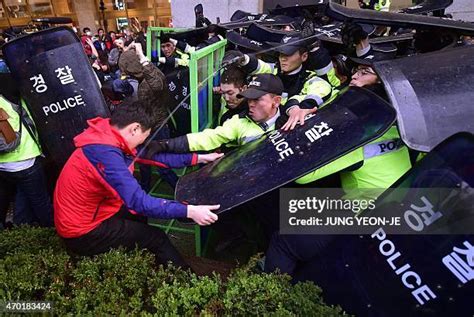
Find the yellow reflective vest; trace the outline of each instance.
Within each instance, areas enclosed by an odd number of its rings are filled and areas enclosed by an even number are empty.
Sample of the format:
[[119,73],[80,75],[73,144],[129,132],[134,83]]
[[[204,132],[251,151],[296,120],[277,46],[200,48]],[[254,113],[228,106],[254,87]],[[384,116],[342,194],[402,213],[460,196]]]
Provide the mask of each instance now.
[[[0,96],[0,106],[9,116],[8,122],[12,127],[15,132],[20,132],[20,124],[22,124],[21,133],[21,137],[19,145],[12,151],[0,153],[0,163],[13,162],[21,161],[33,158],[41,155],[41,150],[35,140],[30,134],[27,129],[23,124],[20,119],[19,110],[20,112],[20,106],[12,103],[6,99],[2,96]],[[23,114],[27,116],[27,110],[22,100]]]

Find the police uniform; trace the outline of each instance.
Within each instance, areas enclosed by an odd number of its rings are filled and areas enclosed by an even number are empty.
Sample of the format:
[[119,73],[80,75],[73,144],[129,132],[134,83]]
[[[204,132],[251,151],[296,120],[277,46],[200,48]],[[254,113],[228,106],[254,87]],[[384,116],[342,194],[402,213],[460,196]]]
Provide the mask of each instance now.
[[232,109],[228,107],[226,102],[224,98],[222,96],[221,99],[221,106],[220,110],[218,114],[218,125],[223,125],[225,121],[231,119],[234,115],[239,114],[248,110],[248,105],[247,100],[242,100],[240,104],[236,107]]
[[[277,76],[282,80],[284,87],[284,91],[282,95],[282,112],[288,114],[290,109],[296,105],[303,109],[311,109],[315,107],[319,107],[325,103],[332,101],[337,95],[337,91],[333,91],[331,85],[326,81],[317,76],[315,72],[308,70],[302,65],[295,70],[287,74],[282,73],[278,65],[273,63],[267,63],[252,56],[246,55],[246,61],[242,67],[247,73],[252,74],[271,73]],[[286,55],[291,55],[301,48],[306,47],[304,40],[299,37],[284,37],[280,43],[276,44],[275,50]]]
[[340,175],[343,190],[366,189],[384,189],[389,187],[398,179],[411,168],[410,159],[408,149],[402,142],[399,135],[396,127],[392,126],[384,135],[372,142],[351,152],[336,160],[296,180],[297,183],[303,184],[312,182],[340,171]]
[[7,143],[3,137],[0,138],[0,214],[5,214],[12,196],[14,196],[13,188],[15,188],[21,192],[21,199],[27,200],[26,206],[30,207],[29,211],[17,208],[14,215],[14,222],[17,224],[37,222],[42,226],[53,226],[52,212],[52,208],[49,196],[47,192],[46,179],[41,165],[39,159],[41,155],[41,150],[37,141],[37,137],[33,121],[29,117],[23,101],[21,106],[11,103],[2,96],[0,96],[0,108],[6,112],[9,118],[8,122],[18,138],[14,141]]
[[341,83],[339,79],[336,74],[329,51],[325,48],[320,46],[314,48],[310,50],[308,55],[308,59],[305,63],[307,69],[313,70],[317,76],[326,81],[330,84],[333,90],[332,95],[338,94]]
[[[264,122],[256,122],[248,114],[248,110],[236,115],[224,122],[224,124],[213,129],[206,129],[202,132],[192,133],[172,139],[153,142],[150,144],[147,156],[150,156],[157,152],[164,151],[168,152],[183,153],[193,151],[208,151],[218,148],[223,145],[232,146],[240,146],[256,139],[263,135],[265,132],[274,130],[276,122],[280,115],[278,107],[276,113]],[[239,98],[256,99],[268,93],[277,95],[281,95],[283,88],[283,84],[279,78],[271,74],[259,74],[249,83],[248,88],[238,95]]]
[[378,11],[388,12],[390,8],[391,1],[389,0],[359,0],[360,3],[362,3],[362,8],[365,9],[370,9]]

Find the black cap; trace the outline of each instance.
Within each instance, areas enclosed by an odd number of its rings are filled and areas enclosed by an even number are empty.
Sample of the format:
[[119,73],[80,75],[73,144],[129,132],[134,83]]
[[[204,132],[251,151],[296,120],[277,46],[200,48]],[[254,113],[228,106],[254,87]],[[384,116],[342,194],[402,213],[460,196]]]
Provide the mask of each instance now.
[[226,34],[226,39],[230,42],[240,47],[241,47],[254,51],[258,51],[270,48],[270,46],[266,43],[264,43],[245,37],[234,31],[228,31]]
[[281,39],[280,43],[268,43],[273,46],[274,46],[274,50],[280,53],[287,55],[293,55],[295,52],[301,48],[308,48],[308,44],[306,40],[303,38],[297,35],[288,35],[290,36],[285,36]]
[[357,65],[370,66],[372,66],[375,61],[371,57],[373,56],[369,55],[368,58],[365,58],[349,57],[350,61]]
[[256,99],[268,93],[271,93],[277,95],[281,95],[284,89],[283,84],[280,78],[272,74],[259,74],[252,77],[248,85],[248,88],[242,92],[238,96],[239,98]]
[[377,52],[372,49],[368,52],[368,53],[360,57],[350,57],[350,60],[354,63],[360,65],[368,66],[372,66],[375,62],[391,59],[389,55],[382,53]]

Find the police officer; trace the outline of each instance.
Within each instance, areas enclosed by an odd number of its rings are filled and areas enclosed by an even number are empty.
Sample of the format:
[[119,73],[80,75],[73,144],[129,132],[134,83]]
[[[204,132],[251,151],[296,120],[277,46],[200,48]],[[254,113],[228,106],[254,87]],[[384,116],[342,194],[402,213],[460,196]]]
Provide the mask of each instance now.
[[161,44],[162,56],[158,59],[159,63],[159,68],[164,74],[168,74],[174,71],[176,68],[189,66],[189,55],[180,50],[176,48],[177,41],[176,41],[165,34],[161,36]]
[[247,89],[238,94],[238,98],[246,98],[248,103],[248,110],[234,116],[215,129],[207,129],[201,132],[188,134],[187,135],[163,141],[155,141],[150,144],[147,156],[151,156],[155,153],[164,150],[170,152],[181,153],[193,151],[205,151],[215,149],[223,145],[232,146],[239,146],[256,139],[268,131],[274,130],[276,122],[280,115],[279,107],[283,90],[283,85],[280,79],[276,76],[272,74],[259,74],[252,77]]
[[367,32],[357,23],[350,22],[346,22],[341,30],[341,38],[348,51],[348,55],[351,57],[373,60],[377,60],[390,59],[395,57],[396,53],[396,47],[388,46],[390,47],[376,47],[372,46],[369,42],[369,36]]
[[315,72],[307,70],[304,64],[308,59],[309,55],[307,41],[299,36],[284,36],[279,44],[272,43],[275,45],[274,50],[279,53],[279,60],[277,64],[267,63],[250,55],[235,51],[229,51],[223,60],[232,60],[236,57],[240,65],[249,74],[272,73],[278,76],[282,80],[284,87],[284,92],[282,95],[282,112],[290,117],[287,122],[283,127],[283,129],[293,128],[299,122],[304,122],[304,117],[308,114],[314,112],[316,108],[333,99],[336,95],[329,83],[317,76]]
[[0,134],[0,215],[4,222],[9,203],[14,195],[15,187],[21,194],[25,208],[15,210],[14,219],[14,224],[31,223],[35,222],[45,227],[53,225],[52,211],[52,207],[47,189],[46,180],[41,163],[41,151],[33,122],[30,118],[23,104],[19,105],[12,103],[0,95],[0,119],[2,130]]
[[335,68],[334,68],[332,60],[328,50],[322,46],[317,45],[309,50],[309,56],[305,66],[308,70],[313,70],[318,77],[327,81],[331,85],[333,90],[333,94],[337,93],[341,85],[341,80],[337,77]]
[[[411,168],[411,164],[408,149],[401,140],[396,126],[392,126],[384,135],[368,144],[358,148],[346,155],[298,179],[295,183],[304,184],[310,183],[329,175],[339,173],[342,189],[349,194],[347,198],[368,199],[374,199],[385,189],[389,187]],[[307,235],[281,235],[274,233],[266,254],[265,271],[271,272],[278,268],[283,273],[293,274],[298,263],[308,261],[317,255],[319,251],[326,247],[331,240],[331,236]],[[366,87],[380,84],[378,77],[369,65],[361,65],[353,76],[350,86]]]
[[389,0],[359,0],[359,7],[362,9],[368,9],[385,12],[388,12],[390,8],[391,1]]

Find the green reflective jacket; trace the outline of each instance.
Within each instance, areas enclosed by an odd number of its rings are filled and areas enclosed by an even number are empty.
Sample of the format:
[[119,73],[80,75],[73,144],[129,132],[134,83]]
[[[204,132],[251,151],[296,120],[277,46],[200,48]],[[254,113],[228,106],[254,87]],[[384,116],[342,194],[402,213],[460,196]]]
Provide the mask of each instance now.
[[[384,189],[389,187],[405,173],[411,168],[411,166],[408,149],[401,141],[397,128],[393,125],[384,135],[372,142],[351,152],[336,160],[296,180],[297,183],[303,184],[312,182],[337,172],[341,172],[340,174],[342,186],[344,190],[365,189]],[[343,170],[362,162],[362,166],[355,170],[345,171]]]
[[[34,138],[29,134],[27,129],[23,126],[21,130],[21,136],[19,144],[14,150],[7,152],[0,153],[0,163],[15,162],[30,159],[41,155],[41,151]],[[1,96],[0,97],[0,107],[5,110],[9,117],[8,121],[12,127],[15,132],[19,132],[21,123],[20,116],[18,112],[20,106],[14,104],[10,102]],[[27,111],[25,108],[23,104],[24,112],[26,115]]]
[[233,115],[232,118],[224,122],[222,126],[219,126],[214,129],[206,129],[202,132],[187,134],[187,138],[190,151],[208,151],[218,148],[223,145],[232,146],[240,146],[258,138],[266,132],[275,129],[275,122],[279,115],[277,115],[265,123],[261,124],[257,123],[244,114]]

